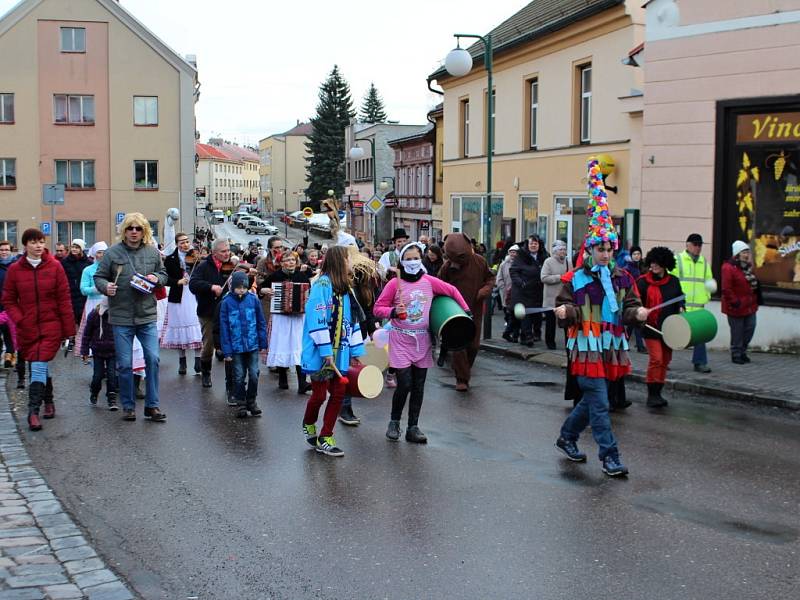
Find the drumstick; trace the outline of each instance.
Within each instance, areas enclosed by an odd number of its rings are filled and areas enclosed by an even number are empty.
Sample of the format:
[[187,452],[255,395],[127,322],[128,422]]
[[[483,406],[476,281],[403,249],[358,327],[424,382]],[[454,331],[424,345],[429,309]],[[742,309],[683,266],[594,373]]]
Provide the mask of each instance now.
[[336,374],[340,379],[343,377],[341,373],[338,369],[334,360],[334,362],[331,363],[331,366]]
[[685,294],[661,303],[655,306],[648,308],[651,312],[653,310],[657,310],[662,308],[685,300]]
[[643,326],[653,331],[658,334],[663,336],[663,332],[652,326],[648,324],[646,324]]
[[114,281],[113,280],[114,285],[117,285],[117,282],[120,276],[123,269],[123,265],[118,265],[117,268],[116,275]]

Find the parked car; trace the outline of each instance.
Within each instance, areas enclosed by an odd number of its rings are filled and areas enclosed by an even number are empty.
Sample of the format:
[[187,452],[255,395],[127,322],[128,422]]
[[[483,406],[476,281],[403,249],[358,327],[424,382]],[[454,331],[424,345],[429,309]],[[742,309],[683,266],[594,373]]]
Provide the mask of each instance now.
[[236,224],[238,229],[244,229],[249,221],[255,220],[259,220],[257,216],[253,215],[243,215],[237,220]]
[[246,222],[245,228],[246,234],[260,233],[264,233],[268,235],[276,235],[279,231],[277,227],[259,219],[251,219]]
[[302,211],[294,211],[288,215],[286,222],[290,225],[297,223],[303,223],[306,221],[306,217],[303,215]]
[[239,219],[246,216],[250,217],[250,213],[249,213],[245,211],[239,211],[235,213],[234,213],[231,218],[234,224],[238,224]]
[[217,223],[221,223],[225,221],[225,215],[223,211],[219,209],[213,211],[213,221]]

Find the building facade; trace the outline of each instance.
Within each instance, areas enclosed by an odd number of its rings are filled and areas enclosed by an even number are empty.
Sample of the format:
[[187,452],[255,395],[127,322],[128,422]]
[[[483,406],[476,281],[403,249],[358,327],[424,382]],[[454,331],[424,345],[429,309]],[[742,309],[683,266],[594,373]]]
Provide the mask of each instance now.
[[308,154],[306,146],[312,127],[310,123],[302,123],[298,121],[296,126],[285,132],[268,136],[259,142],[259,168],[261,195],[265,212],[283,211],[289,213],[299,210],[306,198],[305,193],[308,184],[307,169],[307,160]]
[[[722,262],[730,257],[732,241],[743,240],[752,247],[756,274],[763,286],[765,305],[759,311],[754,345],[767,348],[800,347],[800,321],[795,314],[800,303],[800,98],[796,81],[800,73],[800,7],[797,1],[733,0],[726,2],[654,0],[646,4],[647,36],[644,48],[644,136],[642,170],[642,235],[645,246],[660,244],[682,251],[687,233],[700,232],[706,242],[703,251],[718,278]],[[720,329],[714,344],[724,347],[728,345],[728,328],[716,301],[708,307],[719,316]]]
[[430,236],[432,232],[431,215],[434,193],[434,151],[435,133],[433,125],[419,133],[387,142],[395,152],[394,169],[395,188],[394,193],[393,228],[404,228],[411,238],[415,240],[422,234]]
[[443,166],[444,144],[444,117],[443,104],[438,104],[428,115],[428,120],[434,123],[434,191],[431,209],[431,226],[430,235],[432,239],[437,240],[443,239],[443,184],[444,177]]
[[628,0],[559,0],[547,3],[532,2],[491,32],[494,50],[494,114],[487,116],[487,80],[481,42],[468,49],[474,60],[472,71],[461,77],[450,76],[442,67],[429,77],[444,89],[443,200],[442,220],[444,231],[460,231],[483,242],[486,213],[488,118],[494,125],[490,247],[500,240],[538,234],[550,244],[557,238],[566,241],[571,251],[578,249],[586,230],[586,162],[591,155],[606,154],[616,163],[616,169],[608,183],[618,191],[609,198],[614,217],[623,228],[625,211],[638,208],[639,196],[630,179],[639,162],[631,157],[631,141],[635,124],[623,99],[640,94],[643,84],[642,72],[621,63],[631,49],[644,40],[644,12],[639,3]]
[[229,158],[238,162],[238,167],[233,174],[232,181],[235,185],[231,192],[234,196],[234,208],[242,204],[257,205],[260,194],[259,189],[260,185],[259,176],[259,156],[256,150],[227,142],[217,138],[209,139],[209,144],[214,146]]
[[229,210],[235,210],[242,201],[243,191],[242,178],[243,162],[225,153],[221,148],[215,145],[196,143],[197,164],[196,179],[195,185],[199,196],[201,191],[205,200],[204,205],[210,204],[212,209]]
[[[195,127],[194,106],[198,97],[196,68],[167,47],[114,0],[24,0],[0,19],[0,56],[16,57],[3,62],[0,107],[0,235],[17,244],[23,230],[33,225],[44,229],[52,242],[83,238],[88,244],[100,239],[110,242],[117,238],[116,225],[127,211],[143,212],[159,233],[168,208],[180,208],[182,228],[191,228],[194,221],[194,155]],[[43,206],[43,185],[64,185],[64,205]]]

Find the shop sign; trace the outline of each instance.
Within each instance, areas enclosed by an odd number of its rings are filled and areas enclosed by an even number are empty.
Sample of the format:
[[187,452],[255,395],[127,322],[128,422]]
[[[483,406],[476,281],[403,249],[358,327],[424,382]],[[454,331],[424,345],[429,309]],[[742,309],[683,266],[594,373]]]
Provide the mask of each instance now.
[[737,120],[736,140],[738,144],[747,143],[765,143],[800,142],[800,112],[780,112],[776,113],[765,113],[738,115]]

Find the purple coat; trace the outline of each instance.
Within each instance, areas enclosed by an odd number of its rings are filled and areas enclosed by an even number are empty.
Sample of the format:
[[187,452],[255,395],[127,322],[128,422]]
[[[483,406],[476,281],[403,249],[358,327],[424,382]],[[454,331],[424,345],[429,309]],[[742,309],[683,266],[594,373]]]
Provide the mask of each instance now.
[[101,317],[96,307],[87,317],[86,323],[81,341],[80,350],[81,356],[89,356],[89,349],[93,355],[102,358],[113,358],[115,355],[115,347],[113,330],[113,326],[109,322],[109,312],[107,309]]

